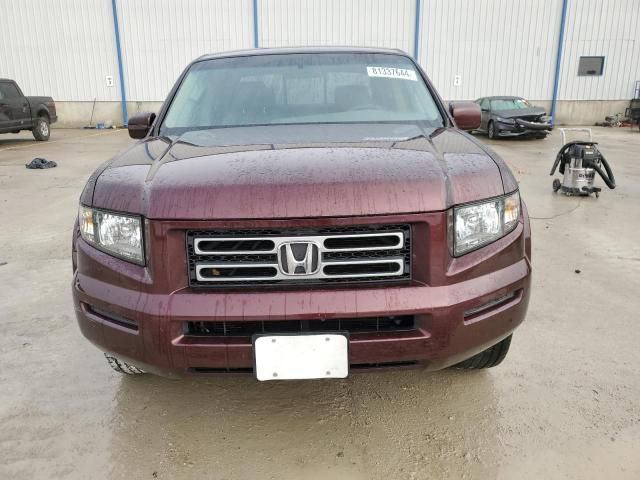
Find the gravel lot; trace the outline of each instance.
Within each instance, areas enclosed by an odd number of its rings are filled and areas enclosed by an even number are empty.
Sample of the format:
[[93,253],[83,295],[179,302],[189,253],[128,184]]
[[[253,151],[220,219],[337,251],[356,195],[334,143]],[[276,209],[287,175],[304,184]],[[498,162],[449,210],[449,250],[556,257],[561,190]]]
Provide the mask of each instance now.
[[[534,287],[528,318],[515,335],[510,354],[501,366],[489,371],[429,373],[410,371],[357,374],[346,380],[262,384],[243,376],[173,381],[151,376],[124,379],[109,369],[100,352],[83,339],[75,323],[71,299],[70,238],[78,197],[91,170],[129,143],[126,131],[54,130],[49,143],[35,143],[29,134],[0,136],[0,452],[0,479],[206,478],[215,479],[294,479],[559,478],[640,479],[640,330],[635,323],[640,304],[640,135],[637,130],[596,128],[595,137],[613,167],[619,187],[596,198],[579,199],[553,195],[548,172],[561,142],[557,133],[544,140],[490,142],[514,169],[533,220]],[[36,171],[23,168],[36,155],[58,161],[58,169]]]

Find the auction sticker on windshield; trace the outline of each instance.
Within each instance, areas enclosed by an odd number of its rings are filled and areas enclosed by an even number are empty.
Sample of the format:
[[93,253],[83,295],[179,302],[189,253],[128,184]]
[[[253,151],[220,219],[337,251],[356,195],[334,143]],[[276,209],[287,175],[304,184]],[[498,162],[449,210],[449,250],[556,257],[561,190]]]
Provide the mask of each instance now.
[[374,77],[393,78],[400,79],[417,81],[417,77],[416,72],[410,69],[398,68],[394,67],[390,67],[368,66],[367,71],[369,77]]

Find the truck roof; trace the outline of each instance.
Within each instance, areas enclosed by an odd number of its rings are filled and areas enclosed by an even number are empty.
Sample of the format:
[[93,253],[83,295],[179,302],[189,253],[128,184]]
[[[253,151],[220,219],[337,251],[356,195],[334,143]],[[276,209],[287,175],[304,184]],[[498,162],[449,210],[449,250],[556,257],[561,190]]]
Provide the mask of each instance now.
[[318,53],[376,53],[409,56],[407,53],[399,49],[384,48],[366,47],[327,46],[314,46],[312,47],[298,47],[268,48],[248,49],[206,54],[199,57],[194,61],[199,61],[220,58],[248,56],[287,54]]

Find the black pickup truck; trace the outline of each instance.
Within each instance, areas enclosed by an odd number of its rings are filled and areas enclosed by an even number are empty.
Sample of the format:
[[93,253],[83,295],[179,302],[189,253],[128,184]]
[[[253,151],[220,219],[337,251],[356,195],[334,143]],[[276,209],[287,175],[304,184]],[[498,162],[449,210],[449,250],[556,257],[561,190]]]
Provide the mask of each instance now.
[[45,141],[49,139],[50,133],[50,124],[57,121],[57,117],[55,103],[51,97],[42,97],[24,96],[16,81],[0,78],[0,133],[18,133],[22,130],[28,130],[32,131],[34,138],[39,141]]

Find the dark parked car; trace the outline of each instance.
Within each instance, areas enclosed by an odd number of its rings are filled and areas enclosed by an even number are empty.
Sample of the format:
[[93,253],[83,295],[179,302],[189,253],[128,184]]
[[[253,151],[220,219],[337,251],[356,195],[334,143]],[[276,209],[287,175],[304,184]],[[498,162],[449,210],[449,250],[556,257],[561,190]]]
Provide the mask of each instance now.
[[529,219],[514,176],[499,156],[459,128],[478,128],[481,113],[474,103],[454,104],[450,115],[420,67],[408,56],[396,50],[319,48],[253,50],[204,56],[194,61],[181,76],[158,114],[138,114],[129,120],[129,134],[140,140],[94,172],[83,191],[73,237],[73,294],[77,318],[83,334],[104,352],[113,369],[126,373],[149,371],[168,376],[228,372],[253,372],[259,380],[345,377],[353,369],[421,365],[430,370],[448,367],[485,368],[500,364],[509,349],[512,332],[525,318],[530,293],[531,247]]
[[55,103],[51,97],[44,97],[24,96],[21,90],[15,81],[7,79],[0,79],[0,133],[18,133],[22,130],[30,130],[36,140],[45,141],[50,138],[50,124],[57,121],[57,117]]
[[552,129],[551,119],[547,115],[545,109],[531,105],[528,101],[519,97],[499,96],[481,98],[475,101],[481,108],[482,116],[479,131],[486,133],[491,138],[526,136],[534,136],[538,138],[544,138]]

